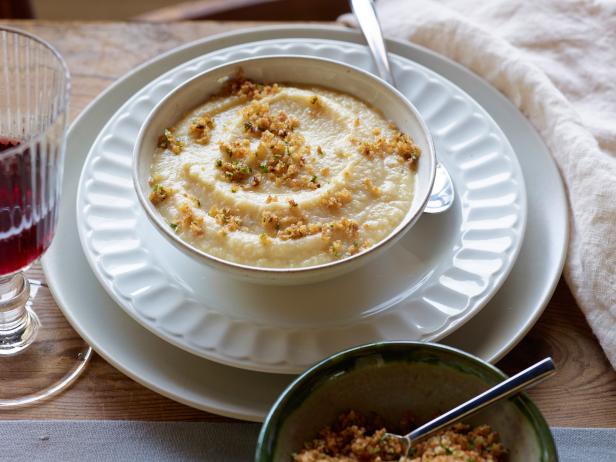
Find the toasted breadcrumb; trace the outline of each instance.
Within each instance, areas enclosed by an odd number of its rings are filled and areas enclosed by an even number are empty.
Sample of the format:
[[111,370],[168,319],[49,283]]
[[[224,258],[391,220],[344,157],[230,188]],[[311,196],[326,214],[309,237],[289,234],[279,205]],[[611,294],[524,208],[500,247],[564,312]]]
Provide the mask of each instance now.
[[158,142],[158,146],[163,149],[171,151],[173,154],[177,155],[181,153],[185,144],[184,142],[176,138],[176,137],[173,133],[173,129],[165,129],[163,133],[159,138]]
[[[299,126],[299,120],[283,111],[272,113],[268,104],[262,101],[254,100],[241,112],[245,131],[251,136],[259,139],[259,143],[255,150],[251,150],[251,144],[249,139],[238,139],[231,142],[219,142],[220,151],[227,159],[218,159],[216,163],[218,168],[222,168],[228,181],[241,183],[245,186],[256,187],[265,181],[270,181],[279,186],[284,185],[294,190],[309,189],[314,189],[321,186],[310,181],[310,176],[300,174],[306,165],[305,156],[306,150],[304,144],[304,137],[295,131]],[[244,161],[236,166],[228,162],[234,159]],[[252,175],[256,170],[260,175]]]
[[262,99],[263,97],[272,95],[278,92],[280,88],[279,88],[278,84],[266,85],[253,82],[245,78],[241,69],[236,75],[236,76],[228,81],[226,86],[221,94],[233,95],[250,99]]
[[263,227],[271,232],[274,232],[279,230],[281,226],[279,217],[275,214],[269,211],[264,211],[261,216],[261,223]]
[[230,232],[237,231],[240,227],[242,223],[241,217],[233,214],[230,208],[226,207],[219,209],[215,206],[212,206],[208,213],[209,216],[215,219],[216,223],[226,232]]
[[301,221],[291,225],[282,230],[278,233],[278,237],[283,240],[294,239],[298,239],[319,233],[322,229],[322,226],[318,224],[306,224]]
[[321,238],[328,246],[327,251],[336,258],[346,255],[352,255],[358,252],[365,247],[365,241],[360,241],[359,234],[359,224],[354,220],[344,217],[339,220],[330,222],[323,226],[322,225]]
[[231,162],[227,161],[221,161],[221,163],[217,164],[224,175],[225,178],[229,180],[234,182],[238,182],[246,179],[252,176],[252,168],[242,161],[235,161]]
[[383,157],[393,154],[398,155],[403,161],[407,162],[412,169],[416,169],[416,164],[421,154],[421,150],[408,135],[400,132],[396,128],[391,137],[387,138],[381,135],[377,136],[374,141],[364,141],[359,144],[359,152],[369,158],[374,156]]
[[250,141],[246,139],[241,140],[234,140],[229,143],[224,141],[219,141],[218,145],[221,152],[229,159],[244,159],[250,155]]
[[157,205],[161,203],[165,200],[172,194],[172,190],[158,184],[155,184],[152,186],[152,190],[149,196],[149,200],[155,205]]
[[195,216],[192,207],[187,203],[182,203],[178,208],[181,215],[181,220],[178,226],[179,226],[180,230],[186,230],[190,231],[193,235],[197,236],[201,236],[205,233],[203,225],[204,225],[204,218],[200,216]]
[[327,208],[332,209],[339,209],[348,203],[352,200],[352,195],[345,187],[339,191],[334,192],[327,195],[321,198],[320,201],[321,205]]
[[216,127],[212,118],[206,115],[203,115],[193,120],[189,127],[188,132],[191,137],[198,143],[204,145],[209,143],[211,138],[211,131]]
[[[383,421],[377,416],[367,417],[352,410],[339,416],[334,425],[326,427],[320,431],[316,438],[305,443],[303,449],[292,455],[292,462],[384,462],[388,461],[409,462],[504,462],[506,458],[506,450],[500,442],[498,434],[485,424],[474,428],[463,424],[456,424],[438,433],[429,439],[413,445],[408,458],[403,455],[403,448],[398,440],[387,437]],[[404,434],[413,428],[412,418],[406,417],[393,431]]]

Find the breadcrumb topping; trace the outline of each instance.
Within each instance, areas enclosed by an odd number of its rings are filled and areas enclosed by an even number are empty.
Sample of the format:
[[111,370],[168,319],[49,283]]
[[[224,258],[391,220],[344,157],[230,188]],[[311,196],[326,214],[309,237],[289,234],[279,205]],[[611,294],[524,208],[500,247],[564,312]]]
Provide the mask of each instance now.
[[320,200],[321,205],[330,209],[339,209],[341,208],[352,200],[352,195],[345,187],[339,191],[323,196]]
[[319,233],[322,229],[322,226],[319,224],[307,224],[302,221],[297,222],[299,223],[292,224],[280,231],[277,235],[281,240],[298,239]]
[[215,219],[216,223],[224,229],[224,231],[231,232],[237,231],[240,227],[242,223],[241,217],[232,213],[231,209],[227,207],[223,207],[219,209],[215,206],[212,206],[208,213],[209,216]]
[[[242,181],[251,177],[253,171],[251,167],[244,161],[238,160],[232,161],[221,161],[216,164],[223,174],[226,179],[232,182],[238,182]],[[257,183],[258,186],[258,180]]]
[[[227,160],[231,160],[244,159],[250,156],[251,151],[250,148],[250,141],[246,139],[238,139],[230,142],[220,141],[218,143],[219,148],[221,152]],[[221,159],[223,162],[225,159]]]
[[320,107],[322,104],[322,102],[318,95],[314,95],[310,97],[309,102],[311,106],[316,107]]
[[203,115],[193,120],[189,127],[188,131],[190,136],[198,143],[204,145],[209,143],[211,139],[211,131],[216,127],[212,118],[206,115]]
[[222,94],[244,97],[251,99],[260,99],[277,93],[280,89],[277,83],[266,85],[252,81],[246,78],[240,70],[237,75],[228,82],[222,92]]
[[182,203],[178,208],[181,215],[181,219],[176,230],[178,231],[182,231],[186,230],[191,232],[194,236],[200,236],[205,233],[204,228],[204,218],[200,216],[195,216],[192,207],[186,203]]
[[155,206],[161,203],[165,200],[172,194],[172,190],[163,186],[159,184],[153,184],[152,187],[152,191],[150,192],[149,199]]
[[[339,416],[334,424],[321,430],[313,440],[306,442],[300,451],[292,455],[292,462],[384,462],[388,461],[409,462],[505,462],[507,452],[499,440],[499,435],[486,425],[481,425],[474,428],[464,424],[456,424],[440,432],[428,439],[413,445],[407,457],[403,456],[403,448],[398,440],[387,437],[383,419],[375,415],[365,416],[352,410]],[[411,415],[407,416],[392,431],[402,434],[409,432],[415,426]]]
[[280,218],[276,214],[269,211],[264,211],[261,216],[261,223],[263,227],[271,232],[277,232],[281,227]]
[[158,146],[163,149],[171,151],[173,154],[177,155],[181,153],[185,145],[185,143],[181,140],[177,139],[173,133],[173,129],[165,129],[163,133],[159,138],[158,142]]
[[407,162],[412,169],[416,169],[416,165],[421,153],[420,149],[407,134],[399,132],[397,128],[393,130],[393,134],[388,138],[378,134],[372,142],[364,141],[359,144],[359,152],[367,157],[377,156],[382,158],[392,154],[398,155],[402,161]]
[[297,118],[288,116],[286,112],[280,111],[274,114],[270,113],[270,109],[269,104],[258,101],[252,101],[249,106],[243,109],[242,113],[245,131],[258,137],[266,130],[281,138],[286,138],[288,134],[300,126]]
[[[219,142],[219,148],[224,157],[216,161],[216,165],[224,171],[226,180],[256,188],[265,181],[270,181],[279,186],[284,185],[294,190],[309,189],[317,189],[321,184],[313,180],[313,176],[307,174],[301,175],[306,163],[305,154],[310,152],[310,147],[305,145],[304,137],[295,131],[299,126],[299,120],[283,111],[272,113],[269,104],[259,100],[253,100],[247,107],[242,110],[242,117],[244,130],[249,137],[259,139],[259,144],[253,152],[248,138],[234,140],[230,142]],[[242,159],[244,163],[228,163],[233,159]]]

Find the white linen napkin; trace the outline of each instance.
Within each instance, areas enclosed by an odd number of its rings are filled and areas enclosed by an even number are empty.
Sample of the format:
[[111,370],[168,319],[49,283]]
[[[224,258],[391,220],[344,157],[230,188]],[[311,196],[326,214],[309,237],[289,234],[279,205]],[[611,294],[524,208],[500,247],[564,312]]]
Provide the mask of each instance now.
[[[506,95],[531,121],[543,137],[558,165],[565,182],[569,201],[571,231],[568,255],[564,272],[567,283],[614,368],[616,368],[616,2],[607,0],[441,0],[381,0],[376,4],[385,36],[409,40],[453,59],[484,78]],[[339,18],[345,24],[356,25],[351,14]]]

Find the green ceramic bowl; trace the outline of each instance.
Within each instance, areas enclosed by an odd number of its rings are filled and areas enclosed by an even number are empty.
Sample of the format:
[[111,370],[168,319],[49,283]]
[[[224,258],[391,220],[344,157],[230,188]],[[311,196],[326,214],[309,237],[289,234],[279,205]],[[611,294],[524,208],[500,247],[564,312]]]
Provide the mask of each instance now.
[[[257,446],[255,460],[259,462],[290,462],[291,454],[301,448],[304,442],[313,439],[320,429],[333,423],[339,414],[350,409],[367,413],[375,412],[387,421],[398,422],[406,411],[411,411],[420,424],[452,408],[506,378],[505,374],[488,363],[462,351],[441,345],[416,342],[384,342],[357,347],[339,353],[318,364],[303,374],[286,389],[273,406],[262,427]],[[524,393],[513,398],[499,402],[465,421],[474,425],[487,423],[500,434],[502,443],[510,450],[508,462],[556,462],[558,458],[551,432],[539,410]]]

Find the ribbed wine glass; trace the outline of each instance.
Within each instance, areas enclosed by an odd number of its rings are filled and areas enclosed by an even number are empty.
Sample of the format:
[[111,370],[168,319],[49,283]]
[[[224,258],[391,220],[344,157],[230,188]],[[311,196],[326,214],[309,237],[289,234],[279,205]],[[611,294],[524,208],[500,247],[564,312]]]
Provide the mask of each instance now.
[[68,68],[59,53],[43,40],[18,30],[0,26],[0,409],[30,404],[59,392],[72,383],[84,368],[91,354],[89,346],[75,334],[53,303],[42,304],[41,294],[47,289],[40,283],[32,284],[23,273],[49,247],[56,227],[64,157],[66,122],[70,83]]

